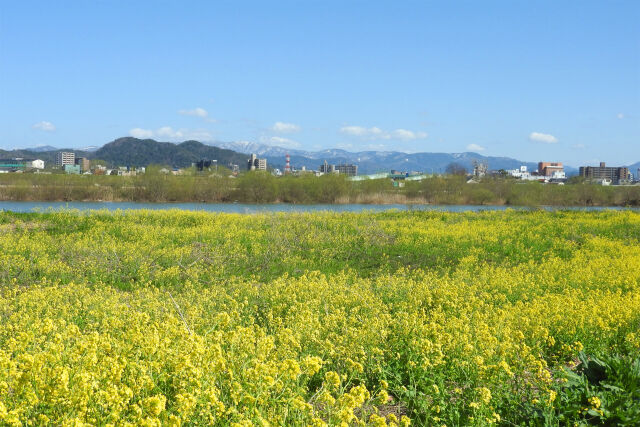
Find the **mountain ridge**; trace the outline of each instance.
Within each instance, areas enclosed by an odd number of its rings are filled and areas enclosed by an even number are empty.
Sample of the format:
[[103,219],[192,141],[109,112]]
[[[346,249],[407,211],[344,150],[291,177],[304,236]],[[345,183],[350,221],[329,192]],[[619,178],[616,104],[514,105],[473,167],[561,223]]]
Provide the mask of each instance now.
[[[100,147],[89,146],[84,149],[60,149],[48,146],[11,150],[0,150],[0,157],[40,158],[48,162],[53,162],[57,151],[72,151],[79,157],[104,160],[112,166],[144,166],[150,164],[164,164],[177,167],[186,167],[202,159],[217,159],[220,165],[237,164],[243,169],[250,153],[266,158],[270,167],[283,169],[286,153],[291,154],[291,165],[299,169],[304,166],[308,169],[317,169],[325,160],[330,164],[351,163],[358,164],[360,174],[367,174],[395,169],[403,171],[417,171],[442,173],[450,163],[458,163],[471,172],[474,160],[488,163],[490,169],[513,169],[525,165],[531,170],[537,169],[537,163],[524,161],[504,156],[485,156],[475,152],[447,153],[428,152],[408,153],[397,151],[369,151],[351,152],[338,148],[310,151],[269,145],[246,141],[227,142],[219,141],[208,143],[191,140],[178,143],[157,141],[153,139],[141,139],[130,137],[121,137]],[[636,162],[628,166],[631,172],[636,175],[640,162]],[[577,168],[564,165],[568,175],[577,174]]]

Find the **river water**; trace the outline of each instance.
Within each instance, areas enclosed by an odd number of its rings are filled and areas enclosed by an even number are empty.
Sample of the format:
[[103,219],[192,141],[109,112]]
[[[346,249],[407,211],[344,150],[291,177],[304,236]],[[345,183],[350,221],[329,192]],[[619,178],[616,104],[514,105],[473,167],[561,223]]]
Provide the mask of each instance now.
[[[249,204],[227,203],[148,203],[126,202],[26,202],[0,201],[0,211],[27,212],[32,212],[52,210],[78,210],[82,211],[93,210],[127,210],[148,209],[153,210],[174,209],[192,211],[236,213],[248,214],[270,212],[304,212],[317,211],[350,212],[398,210],[411,210],[458,212],[493,210],[518,209],[526,210],[530,207],[522,207],[498,205],[494,206],[490,205],[477,206],[473,205],[438,205],[416,204],[412,205],[398,204],[314,204],[310,205],[296,204]],[[543,207],[547,210],[555,210],[562,209],[596,211],[610,209],[617,210],[628,209],[640,212],[640,208],[600,207]]]

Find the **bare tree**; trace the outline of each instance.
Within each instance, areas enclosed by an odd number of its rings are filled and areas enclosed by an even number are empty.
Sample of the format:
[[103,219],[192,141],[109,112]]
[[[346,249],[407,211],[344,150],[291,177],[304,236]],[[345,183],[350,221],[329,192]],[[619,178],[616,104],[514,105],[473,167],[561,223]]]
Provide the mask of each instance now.
[[446,174],[463,176],[462,175],[467,175],[467,171],[465,167],[458,163],[454,162],[448,164],[445,170]]

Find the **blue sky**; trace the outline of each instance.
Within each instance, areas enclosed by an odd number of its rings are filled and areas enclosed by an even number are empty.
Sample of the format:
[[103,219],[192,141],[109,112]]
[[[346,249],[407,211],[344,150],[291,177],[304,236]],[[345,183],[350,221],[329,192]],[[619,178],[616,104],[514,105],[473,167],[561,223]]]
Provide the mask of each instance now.
[[530,161],[562,161],[573,166],[602,160],[614,165],[640,161],[640,1],[487,1],[398,2],[348,1],[197,2],[193,1],[61,1],[57,2],[5,1],[0,3],[0,148],[36,146],[77,147],[103,144],[121,136],[132,135],[162,140],[251,141],[311,150],[330,148],[443,152],[475,151],[487,155],[508,156]]

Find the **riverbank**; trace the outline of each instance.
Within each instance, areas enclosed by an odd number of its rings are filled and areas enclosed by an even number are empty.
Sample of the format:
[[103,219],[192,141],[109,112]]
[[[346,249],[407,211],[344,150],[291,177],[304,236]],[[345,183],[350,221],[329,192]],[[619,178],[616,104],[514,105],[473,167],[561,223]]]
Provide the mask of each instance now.
[[543,206],[640,206],[640,186],[602,186],[585,183],[576,183],[564,185],[547,185],[536,182],[526,182],[510,179],[487,179],[477,183],[468,183],[464,177],[452,176],[438,176],[420,181],[401,182],[404,186],[394,186],[392,181],[388,179],[353,181],[339,175],[287,177],[277,178],[267,173],[249,173],[236,178],[221,176],[185,176],[145,175],[133,177],[105,176],[14,174],[0,175],[0,201],[117,202],[178,203],[278,203],[303,204],[397,204]]

